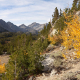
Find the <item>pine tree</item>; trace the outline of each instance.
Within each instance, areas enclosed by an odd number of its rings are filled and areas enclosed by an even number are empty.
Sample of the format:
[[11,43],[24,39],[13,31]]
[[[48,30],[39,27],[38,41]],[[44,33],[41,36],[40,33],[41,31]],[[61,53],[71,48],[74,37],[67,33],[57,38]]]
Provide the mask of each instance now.
[[68,13],[69,8],[65,8],[65,13]]
[[73,0],[72,9],[70,10],[75,11],[77,10],[77,6],[78,0]]
[[78,9],[76,10],[80,10],[80,0],[78,3]]
[[65,24],[64,22],[65,20],[64,16],[63,16],[59,18],[59,21],[58,19],[54,26],[54,27],[60,34],[60,30],[61,32],[64,28]]
[[47,26],[47,33],[48,35],[51,27],[51,23],[49,22]]
[[60,15],[59,15],[61,18],[62,14],[62,10],[60,8]]
[[43,30],[42,30],[39,32],[43,35],[45,35],[47,31],[46,32],[46,27],[45,24]]
[[54,25],[54,23],[59,17],[59,12],[57,8],[56,6],[54,14],[52,15],[53,19],[52,17],[52,22]]

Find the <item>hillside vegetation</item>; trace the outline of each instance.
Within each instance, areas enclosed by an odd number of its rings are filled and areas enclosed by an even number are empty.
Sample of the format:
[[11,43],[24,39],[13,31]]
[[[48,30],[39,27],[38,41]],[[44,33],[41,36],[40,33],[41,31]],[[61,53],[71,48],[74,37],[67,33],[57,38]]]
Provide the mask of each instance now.
[[[31,75],[38,74],[42,72],[43,65],[42,67],[41,62],[44,58],[40,56],[43,51],[45,50],[49,43],[49,41],[47,39],[48,36],[47,36],[49,33],[49,31],[51,27],[50,21],[49,24],[48,23],[47,28],[44,24],[44,28],[41,32],[40,31],[38,35],[32,35],[31,33],[27,35],[22,33],[1,33],[0,38],[1,36],[0,43],[0,55],[4,54],[6,51],[6,54],[10,54],[10,59],[7,65],[5,67],[5,64],[0,65],[0,72],[2,75],[2,80],[7,80],[5,79],[11,80],[15,79],[19,80],[23,80],[27,78]],[[7,73],[5,76],[4,72],[8,72]]]

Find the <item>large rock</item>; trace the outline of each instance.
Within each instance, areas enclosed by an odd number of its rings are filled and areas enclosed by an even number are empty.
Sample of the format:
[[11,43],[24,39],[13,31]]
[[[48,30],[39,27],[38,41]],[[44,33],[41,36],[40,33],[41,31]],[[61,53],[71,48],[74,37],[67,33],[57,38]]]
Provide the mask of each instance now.
[[78,11],[77,10],[76,15],[80,16],[80,11]]
[[56,31],[57,33],[56,29],[53,29],[51,33],[50,32],[50,36],[55,35]]
[[53,63],[54,59],[51,57],[49,56],[52,54],[46,54],[45,58],[42,62],[42,64],[44,67],[45,68],[41,71],[50,72],[53,68]]

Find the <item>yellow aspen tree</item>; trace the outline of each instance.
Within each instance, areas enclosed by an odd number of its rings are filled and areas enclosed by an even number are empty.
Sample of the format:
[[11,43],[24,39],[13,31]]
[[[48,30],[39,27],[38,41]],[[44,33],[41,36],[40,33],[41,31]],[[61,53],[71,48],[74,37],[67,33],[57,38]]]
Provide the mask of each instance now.
[[60,37],[56,35],[50,36],[48,34],[48,39],[51,43],[52,44],[56,44],[54,43],[58,42],[59,38]]
[[74,47],[74,48],[76,51],[75,50],[76,56],[75,54],[73,58],[78,57],[76,58],[80,58],[80,24],[79,17],[77,15],[73,15],[72,17],[71,13],[68,17],[64,12],[64,15],[66,20],[65,24],[68,26],[61,32],[61,37],[63,40],[62,46],[63,44],[66,48],[67,49]]

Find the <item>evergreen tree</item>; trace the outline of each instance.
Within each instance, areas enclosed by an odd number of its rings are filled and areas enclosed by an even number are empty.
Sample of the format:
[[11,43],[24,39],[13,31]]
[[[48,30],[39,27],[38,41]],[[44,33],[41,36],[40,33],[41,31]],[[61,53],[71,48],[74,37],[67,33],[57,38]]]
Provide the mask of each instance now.
[[47,32],[48,34],[51,27],[51,23],[49,22],[47,26]]
[[42,48],[45,50],[46,49],[49,43],[47,38],[45,38],[44,43],[43,41]]
[[72,9],[70,10],[75,11],[77,10],[77,6],[78,0],[73,0]]
[[78,9],[76,10],[80,10],[80,0],[78,3]]
[[68,13],[69,9],[70,8],[65,8],[65,13]]
[[64,29],[65,23],[64,24],[65,19],[63,15],[62,17],[58,18],[60,19],[56,21],[58,22],[56,22],[54,27],[60,34],[60,30],[61,31]]
[[40,31],[41,34],[44,35],[46,34],[46,27],[45,24],[43,30]]
[[60,8],[60,18],[62,15],[62,10]]
[[53,19],[52,17],[52,22],[54,25],[54,23],[59,17],[59,12],[57,8],[56,6],[54,14],[52,15]]

